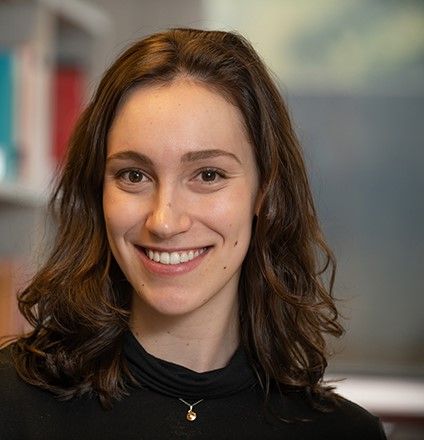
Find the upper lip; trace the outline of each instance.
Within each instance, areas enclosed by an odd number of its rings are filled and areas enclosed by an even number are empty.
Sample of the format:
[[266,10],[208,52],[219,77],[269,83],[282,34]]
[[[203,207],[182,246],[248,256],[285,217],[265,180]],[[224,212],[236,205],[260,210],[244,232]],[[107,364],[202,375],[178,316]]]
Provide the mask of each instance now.
[[184,252],[192,250],[198,250],[206,248],[211,246],[196,246],[180,248],[163,248],[155,246],[151,246],[145,245],[147,246],[141,245],[136,245],[137,247],[149,250],[156,252],[165,252],[169,253],[176,252]]

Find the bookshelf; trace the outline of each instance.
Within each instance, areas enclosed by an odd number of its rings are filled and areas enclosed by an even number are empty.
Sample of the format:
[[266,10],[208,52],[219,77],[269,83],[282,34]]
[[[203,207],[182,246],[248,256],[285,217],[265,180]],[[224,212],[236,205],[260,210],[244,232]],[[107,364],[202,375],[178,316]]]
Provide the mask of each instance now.
[[49,234],[46,206],[55,172],[59,162],[65,153],[66,140],[76,118],[88,97],[88,80],[94,70],[94,50],[111,29],[111,21],[106,13],[98,6],[82,0],[0,0],[0,263],[0,336],[20,329],[16,315],[15,293],[31,276],[42,260],[40,251]]

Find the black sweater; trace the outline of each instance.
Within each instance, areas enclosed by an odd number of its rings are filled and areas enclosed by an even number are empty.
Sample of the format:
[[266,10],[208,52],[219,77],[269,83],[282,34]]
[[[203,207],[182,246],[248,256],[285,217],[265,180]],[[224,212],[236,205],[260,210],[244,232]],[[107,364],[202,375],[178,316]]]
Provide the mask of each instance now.
[[[55,440],[76,439],[80,440],[137,439],[261,439],[306,440],[310,439],[377,440],[385,439],[379,420],[357,405],[345,400],[332,412],[324,413],[311,409],[303,392],[290,392],[281,394],[276,390],[272,391],[269,403],[265,408],[263,395],[243,351],[239,349],[225,368],[205,373],[197,373],[185,368],[153,357],[145,351],[129,331],[125,338],[125,352],[131,371],[143,385],[132,389],[128,397],[114,404],[111,410],[103,410],[97,399],[85,397],[65,402],[59,401],[49,393],[26,383],[19,378],[11,364],[8,349],[2,350],[0,372],[0,440]],[[192,408],[196,415],[195,421],[187,421],[188,406],[180,398],[191,404],[202,401]],[[294,421],[300,418],[310,421]],[[279,418],[288,419],[292,422],[283,421]]]

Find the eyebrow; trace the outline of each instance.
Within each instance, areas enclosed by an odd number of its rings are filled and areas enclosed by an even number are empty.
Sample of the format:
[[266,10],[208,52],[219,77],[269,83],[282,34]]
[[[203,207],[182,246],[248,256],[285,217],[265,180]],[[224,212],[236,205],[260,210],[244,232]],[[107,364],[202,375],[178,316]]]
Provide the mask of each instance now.
[[[212,158],[223,156],[229,157],[241,164],[241,162],[235,154],[219,149],[211,149],[205,150],[191,151],[184,154],[181,159],[181,162],[193,162],[202,160]],[[107,161],[118,159],[119,160],[132,160],[144,163],[146,165],[153,166],[153,161],[149,157],[145,155],[131,150],[119,152],[108,157]]]
[[106,161],[108,162],[112,160],[131,160],[143,163],[144,164],[149,166],[153,166],[153,161],[147,156],[143,154],[130,150],[125,150],[127,151],[122,151],[111,155],[111,156],[107,157]]
[[210,149],[208,150],[203,150],[188,152],[183,155],[181,161],[184,162],[192,162],[200,160],[223,156],[229,157],[235,160],[240,164],[242,164],[238,158],[235,154],[223,150],[217,149]]

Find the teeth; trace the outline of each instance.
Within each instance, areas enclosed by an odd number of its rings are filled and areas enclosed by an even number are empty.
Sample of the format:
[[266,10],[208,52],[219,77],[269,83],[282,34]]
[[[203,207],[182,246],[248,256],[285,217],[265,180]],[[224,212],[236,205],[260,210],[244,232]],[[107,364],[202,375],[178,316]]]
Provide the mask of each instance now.
[[149,259],[153,260],[162,264],[169,264],[173,265],[187,262],[192,260],[200,255],[205,252],[206,248],[201,249],[179,252],[174,252],[170,253],[166,252],[161,252],[153,251],[148,249],[147,248],[145,252]]
[[180,263],[180,257],[178,253],[176,252],[172,252],[170,255],[170,264],[176,264]]

